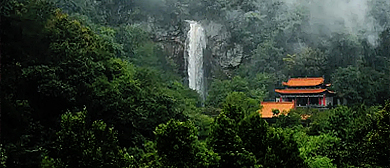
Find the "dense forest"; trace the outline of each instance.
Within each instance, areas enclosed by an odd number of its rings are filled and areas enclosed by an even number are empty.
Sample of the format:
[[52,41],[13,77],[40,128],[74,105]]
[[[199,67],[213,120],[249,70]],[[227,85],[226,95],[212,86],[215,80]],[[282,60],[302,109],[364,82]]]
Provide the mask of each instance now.
[[[60,0],[5,0],[0,2],[1,22],[1,122],[0,167],[247,167],[389,167],[390,163],[390,0],[333,0],[325,1],[303,0]],[[268,122],[260,117],[260,102],[264,100],[275,100],[275,89],[290,77],[306,77],[323,76],[339,97],[346,100],[347,104],[323,110],[308,108],[297,108]],[[208,41],[205,56],[206,93],[204,98],[195,90],[189,88],[185,61],[188,20],[197,21],[205,27]],[[302,114],[310,116],[302,120]]]

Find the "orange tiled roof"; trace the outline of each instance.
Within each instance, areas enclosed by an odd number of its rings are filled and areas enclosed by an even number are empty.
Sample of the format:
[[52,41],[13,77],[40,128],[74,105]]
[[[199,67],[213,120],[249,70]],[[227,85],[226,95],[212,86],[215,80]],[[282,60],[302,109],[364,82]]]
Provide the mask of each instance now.
[[262,108],[259,112],[260,113],[261,113],[262,118],[272,118],[274,116],[272,112],[273,109],[278,109],[280,111],[279,116],[282,113],[288,113],[291,109],[295,108],[295,106],[294,102],[261,102]]
[[288,86],[316,86],[321,84],[324,83],[324,78],[322,77],[315,77],[311,78],[291,78],[287,81],[289,82],[284,82],[281,84]]
[[313,93],[321,93],[327,91],[327,89],[275,89],[275,92],[283,94],[298,94]]

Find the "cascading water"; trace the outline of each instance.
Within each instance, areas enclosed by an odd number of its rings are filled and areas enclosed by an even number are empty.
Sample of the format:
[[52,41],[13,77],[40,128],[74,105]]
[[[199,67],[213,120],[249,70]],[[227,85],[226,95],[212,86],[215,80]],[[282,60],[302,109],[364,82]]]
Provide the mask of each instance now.
[[200,24],[195,21],[190,21],[186,20],[190,25],[190,29],[187,35],[187,38],[188,42],[186,48],[188,54],[187,61],[187,67],[189,87],[192,89],[197,91],[200,95],[203,100],[205,99],[204,73],[203,64],[203,53],[206,47],[206,36],[203,28]]

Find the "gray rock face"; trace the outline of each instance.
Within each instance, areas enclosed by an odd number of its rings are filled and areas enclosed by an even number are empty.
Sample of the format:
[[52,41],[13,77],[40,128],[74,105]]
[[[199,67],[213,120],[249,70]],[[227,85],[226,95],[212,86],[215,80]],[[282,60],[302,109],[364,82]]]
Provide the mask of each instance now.
[[222,69],[230,68],[238,66],[241,62],[242,58],[243,48],[241,45],[234,43],[230,40],[231,36],[227,29],[222,24],[216,23],[212,21],[205,21],[204,24],[205,29],[208,39],[208,47],[209,47],[211,51],[212,57],[218,64]]
[[151,16],[149,19],[141,24],[143,28],[152,34],[153,41],[157,42],[161,47],[167,54],[166,60],[173,66],[177,67],[178,73],[182,74],[182,76],[185,76],[185,63],[184,59],[185,45],[186,35],[189,29],[189,26],[183,23],[179,22],[176,24],[168,24],[162,25]]
[[[205,57],[205,65],[212,67],[207,67],[209,70],[208,74],[212,73],[217,69],[227,70],[236,67],[241,63],[243,56],[243,49],[242,45],[235,43],[231,41],[231,35],[224,25],[213,21],[207,20],[202,20],[198,22],[200,22],[205,30],[207,38],[207,45]],[[168,54],[167,61],[174,63],[182,74],[184,77],[186,74],[186,64],[184,59],[185,49],[185,44],[187,37],[187,33],[190,29],[189,24],[185,21],[178,21],[177,24],[161,25],[157,24],[151,19],[144,23],[144,27],[150,32],[152,32],[154,41],[159,43],[162,47]]]

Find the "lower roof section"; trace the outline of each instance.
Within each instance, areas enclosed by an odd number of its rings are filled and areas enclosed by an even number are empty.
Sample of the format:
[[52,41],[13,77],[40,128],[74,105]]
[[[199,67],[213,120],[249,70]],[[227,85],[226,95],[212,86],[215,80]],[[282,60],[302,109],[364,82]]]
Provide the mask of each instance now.
[[[293,102],[261,102],[262,108],[259,112],[260,113],[262,118],[270,118],[275,117],[283,113],[286,114],[292,109],[295,108],[295,103]],[[274,115],[272,111],[272,110],[276,109],[279,110],[280,113],[278,115]]]

